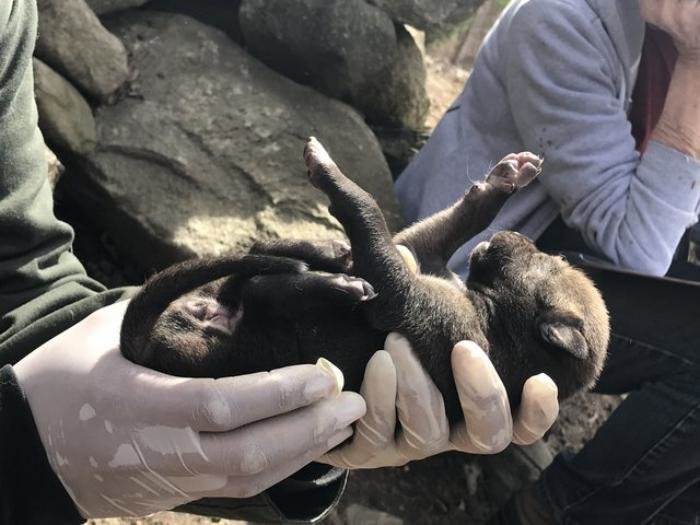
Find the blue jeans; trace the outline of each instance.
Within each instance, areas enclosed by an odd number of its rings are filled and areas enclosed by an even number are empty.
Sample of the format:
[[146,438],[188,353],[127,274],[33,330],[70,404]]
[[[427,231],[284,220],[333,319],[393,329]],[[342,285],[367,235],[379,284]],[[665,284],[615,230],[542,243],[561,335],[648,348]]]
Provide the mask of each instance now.
[[612,394],[630,393],[586,446],[577,454],[560,454],[544,472],[537,485],[538,495],[551,507],[560,523],[601,524],[652,523],[657,524],[700,524],[700,287],[627,276],[610,272],[591,272],[592,276],[603,293],[610,311],[613,334],[606,364],[596,388],[596,392]]

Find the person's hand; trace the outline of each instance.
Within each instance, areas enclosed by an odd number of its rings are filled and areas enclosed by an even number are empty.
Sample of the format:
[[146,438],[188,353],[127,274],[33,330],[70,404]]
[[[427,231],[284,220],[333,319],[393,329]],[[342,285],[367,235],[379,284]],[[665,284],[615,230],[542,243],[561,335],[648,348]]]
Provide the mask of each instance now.
[[[368,363],[360,392],[367,404],[367,413],[356,425],[353,440],[323,456],[319,461],[343,468],[369,468],[400,465],[448,450],[458,450],[469,453],[491,454],[502,451],[511,441],[517,444],[531,444],[541,438],[558,416],[558,391],[554,382],[544,373],[528,379],[523,388],[522,401],[517,414],[513,419],[504,385],[488,357],[479,346],[469,340],[456,343],[451,355],[452,369],[465,420],[451,430],[447,420],[442,396],[414,353],[408,341],[397,333],[390,333],[386,340],[385,350],[376,352]],[[401,245],[396,246],[410,272],[419,272],[419,266],[409,249]]]
[[680,60],[690,60],[696,62],[700,65],[700,2],[693,0],[640,0],[641,15],[643,20],[654,25],[671,36],[678,51]]
[[464,421],[451,429],[447,420],[442,395],[423,368],[406,339],[396,333],[391,333],[387,338],[384,351],[376,352],[367,366],[361,392],[367,404],[367,414],[357,422],[353,440],[323,456],[319,461],[343,468],[370,468],[402,465],[412,460],[421,459],[444,451],[455,450],[478,454],[488,454],[500,452],[512,442],[519,444],[530,444],[541,438],[553,423],[558,414],[557,388],[548,375],[542,374],[529,378],[524,385],[522,404],[513,418],[505,389],[489,358],[478,345],[470,341],[463,341],[456,344],[452,352],[452,367],[464,415]]
[[282,480],[352,435],[351,423],[365,413],[365,403],[357,393],[342,393],[342,374],[327,362],[283,368],[275,371],[221,379],[196,379],[168,376],[131,363],[118,350],[119,329],[127,303],[119,303],[100,310],[43,345],[14,366],[16,374],[26,395],[50,463],[84,517],[140,516],[205,497],[249,497]]

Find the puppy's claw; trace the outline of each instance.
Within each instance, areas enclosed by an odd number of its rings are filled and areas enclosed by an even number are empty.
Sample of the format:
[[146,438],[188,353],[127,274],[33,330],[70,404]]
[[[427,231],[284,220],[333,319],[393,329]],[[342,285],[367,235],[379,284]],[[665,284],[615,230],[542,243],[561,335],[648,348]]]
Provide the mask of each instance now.
[[323,177],[327,177],[329,172],[336,166],[326,150],[320,142],[314,137],[310,137],[306,143],[303,156],[307,167],[307,172],[311,183],[317,188]]
[[360,299],[361,302],[366,302],[376,298],[378,294],[374,289],[371,284],[363,280],[363,289],[364,295]]
[[348,294],[355,300],[359,302],[365,302],[374,299],[377,295],[377,294],[371,284],[363,279],[356,277],[343,274],[338,274],[331,277],[334,288],[344,293]]

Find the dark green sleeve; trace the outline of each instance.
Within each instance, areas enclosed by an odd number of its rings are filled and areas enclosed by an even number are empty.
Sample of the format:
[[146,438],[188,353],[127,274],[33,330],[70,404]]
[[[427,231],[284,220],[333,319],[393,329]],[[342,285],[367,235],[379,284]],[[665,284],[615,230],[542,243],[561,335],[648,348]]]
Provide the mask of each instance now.
[[33,419],[32,413],[11,366],[0,367],[0,525],[34,524],[75,525],[84,521],[78,512],[73,502],[52,470],[45,453]]
[[71,250],[73,231],[68,225],[56,219],[53,210],[52,194],[48,182],[43,139],[37,124],[38,120],[33,90],[32,56],[36,35],[37,16],[35,2],[31,0],[1,0],[0,5],[0,366],[15,362],[46,340],[66,329],[99,307],[113,302],[123,296],[124,290],[106,292],[103,286],[87,276],[84,269]]

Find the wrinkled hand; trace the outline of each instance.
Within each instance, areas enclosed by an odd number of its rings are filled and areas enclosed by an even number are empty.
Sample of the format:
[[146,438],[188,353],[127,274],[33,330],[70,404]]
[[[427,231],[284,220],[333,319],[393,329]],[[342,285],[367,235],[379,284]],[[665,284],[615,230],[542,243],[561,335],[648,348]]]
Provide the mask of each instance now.
[[[356,424],[354,440],[323,456],[319,461],[343,468],[367,468],[402,465],[412,460],[420,459],[449,450],[457,450],[469,453],[487,454],[500,452],[512,442],[519,444],[530,444],[540,439],[555,421],[559,409],[556,384],[544,373],[529,378],[524,385],[521,404],[513,419],[504,385],[488,357],[480,347],[471,341],[463,341],[456,344],[451,355],[452,368],[465,421],[450,429],[446,416],[442,395],[420,363],[407,340],[397,333],[390,333],[386,340],[385,350],[376,352],[368,363],[360,392],[367,404],[367,414]],[[413,273],[420,270],[409,249],[399,245],[397,247],[407,266]]]
[[643,20],[656,26],[670,35],[673,39],[681,60],[688,59],[700,63],[700,2],[693,0],[640,0],[640,7]]
[[343,375],[327,362],[296,366],[263,373],[214,380],[173,377],[135,365],[124,358],[118,350],[119,328],[127,303],[119,303],[100,310],[43,345],[15,366],[15,371],[27,397],[49,461],[84,517],[138,516],[169,508],[204,497],[247,497],[260,492],[283,479],[352,435],[350,424],[365,413],[365,403],[356,393],[340,393]]

